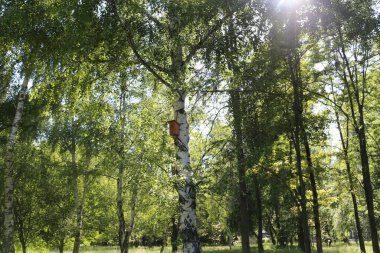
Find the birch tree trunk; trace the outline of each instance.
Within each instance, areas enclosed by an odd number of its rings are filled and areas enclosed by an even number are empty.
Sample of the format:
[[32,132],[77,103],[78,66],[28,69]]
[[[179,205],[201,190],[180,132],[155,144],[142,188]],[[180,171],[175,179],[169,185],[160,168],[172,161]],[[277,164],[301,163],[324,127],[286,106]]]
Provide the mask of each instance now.
[[178,91],[178,97],[174,104],[174,112],[176,121],[180,124],[180,129],[178,138],[175,138],[176,154],[176,158],[179,163],[179,176],[177,184],[177,190],[179,195],[180,215],[179,230],[183,239],[183,253],[200,253],[201,249],[197,231],[196,204],[196,190],[194,182],[193,184],[192,172],[190,163],[189,140],[190,140],[189,133],[189,125],[185,108],[186,93],[183,91]]
[[14,168],[13,166],[15,154],[15,148],[17,136],[17,132],[22,118],[29,79],[29,75],[27,73],[22,83],[19,93],[18,101],[14,119],[12,125],[8,141],[6,147],[5,161],[4,176],[4,237],[3,252],[10,253],[15,253],[14,244],[14,211],[13,207],[14,203]]

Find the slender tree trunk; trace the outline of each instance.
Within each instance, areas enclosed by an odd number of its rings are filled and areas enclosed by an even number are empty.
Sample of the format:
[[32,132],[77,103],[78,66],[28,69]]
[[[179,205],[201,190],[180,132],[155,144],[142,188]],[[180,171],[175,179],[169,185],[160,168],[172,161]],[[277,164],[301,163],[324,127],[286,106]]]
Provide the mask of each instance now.
[[[366,73],[359,73],[356,67],[352,70],[347,56],[342,33],[339,26],[338,31],[339,38],[341,45],[341,55],[345,69],[343,72],[343,80],[348,93],[348,97],[352,119],[356,134],[358,138],[363,180],[365,194],[370,228],[373,252],[376,253],[380,253],[379,242],[378,237],[376,220],[374,210],[373,195],[373,191],[370,172],[367,148],[366,133],[365,134],[366,128],[364,118],[364,103],[365,93],[364,95],[365,88],[361,89],[362,93],[360,99],[360,88],[358,82],[358,75],[363,78]],[[362,85],[365,85],[366,80],[362,80]],[[357,108],[357,113],[355,109],[355,103]],[[364,60],[363,64],[367,64]],[[362,69],[368,69],[366,67]]]
[[272,244],[274,247],[277,243],[276,238],[275,233],[276,235],[275,228],[274,230],[273,225],[271,221],[271,217],[268,217],[268,224],[269,232]]
[[364,121],[361,114],[360,118],[361,118],[360,122],[361,128],[357,129],[359,141],[359,147],[361,159],[362,170],[364,187],[366,199],[367,208],[371,234],[373,251],[375,253],[380,253],[378,238],[377,227],[376,220],[374,212],[373,195],[373,191],[371,182],[371,178],[370,174],[368,157],[365,130]]
[[180,212],[180,217],[179,230],[183,239],[183,249],[184,253],[197,253],[201,252],[201,248],[198,236],[197,228],[196,207],[196,188],[192,178],[193,173],[190,166],[189,137],[189,126],[185,109],[185,101],[186,95],[184,91],[178,91],[178,97],[174,105],[175,118],[180,126],[179,136],[175,139],[176,153],[176,157],[180,164],[179,175],[179,179],[177,183],[177,188],[179,196]]
[[301,213],[303,232],[304,242],[305,246],[304,251],[306,253],[310,253],[311,251],[310,232],[308,222],[308,217],[306,203],[306,188],[303,176],[302,163],[300,138],[302,122],[302,91],[301,93],[302,84],[300,76],[300,71],[299,60],[297,53],[293,51],[289,53],[289,65],[293,87],[294,111],[294,124],[295,128],[294,133],[294,146],[296,153],[296,165],[298,177],[299,185],[300,202],[301,208]]
[[280,239],[282,231],[282,227],[280,219],[280,207],[278,202],[277,201],[275,208],[275,218],[276,230],[273,229],[275,233],[275,237],[277,242],[277,245],[280,245]]
[[300,212],[298,218],[298,248],[303,252],[305,252],[305,239],[304,234],[303,223],[302,212]]
[[63,253],[64,251],[64,239],[60,239],[59,246],[58,244],[59,249],[59,253]]
[[254,175],[255,193],[257,208],[257,212],[258,232],[258,238],[257,236],[258,244],[258,251],[259,253],[263,253],[264,252],[263,241],[263,236],[262,232],[263,228],[263,221],[262,208],[261,193],[261,189],[259,183],[257,179],[257,175]]
[[135,224],[136,212],[137,198],[138,190],[137,186],[133,186],[131,200],[131,211],[129,225],[127,229],[127,234],[128,234],[127,239],[128,249],[129,247],[129,240],[134,228]]
[[120,95],[119,99],[120,105],[120,115],[119,113],[121,130],[120,139],[121,146],[120,147],[119,154],[121,161],[118,169],[117,186],[117,200],[116,198],[117,206],[117,211],[119,223],[119,232],[118,230],[120,253],[127,253],[129,249],[129,239],[130,235],[128,232],[128,228],[125,220],[124,211],[124,204],[123,197],[124,185],[125,163],[125,149],[124,145],[125,139],[126,114],[126,110],[127,88],[125,83],[123,79],[120,89]]
[[175,215],[174,214],[171,218],[172,227],[171,236],[172,253],[177,253],[178,249],[178,226],[177,224]]
[[65,246],[65,237],[63,237],[59,239],[59,242],[58,247],[59,253],[63,253]]
[[160,249],[160,253],[163,253],[165,248],[167,245],[167,233],[165,232],[162,237],[162,244]]
[[[124,214],[122,196],[121,192],[118,191],[117,196],[118,215],[119,219],[119,238],[120,252],[123,253],[128,253],[129,249],[129,240],[132,233],[134,227],[136,214],[137,192],[137,187],[133,187],[132,191],[131,202],[131,208],[130,221],[128,225],[127,225],[125,221]],[[123,181],[118,179],[118,190],[119,188],[119,182]]]
[[303,111],[302,102],[303,101],[301,68],[300,63],[301,59],[298,50],[300,43],[298,36],[299,36],[299,32],[297,20],[297,14],[296,9],[293,9],[289,20],[288,31],[290,38],[288,52],[288,65],[290,74],[291,82],[293,86],[293,101],[294,123],[294,145],[296,156],[296,165],[299,184],[299,192],[300,198],[301,214],[304,242],[305,245],[304,250],[305,253],[311,253],[310,231],[308,223],[308,219],[306,193],[306,188],[303,176],[302,164],[301,147],[301,142],[300,140],[303,123],[302,118]]
[[119,223],[119,240],[120,252],[123,253],[127,253],[128,251],[127,234],[125,221],[123,205],[123,189],[124,183],[123,184],[124,171],[124,164],[122,163],[119,167],[118,177],[117,182],[117,207]]
[[21,241],[20,239],[21,247],[22,247],[22,251],[23,253],[27,253],[27,246],[25,241]]
[[249,227],[250,221],[248,211],[248,207],[246,179],[246,164],[243,147],[242,130],[242,126],[240,96],[240,92],[231,92],[230,94],[231,98],[232,112],[234,119],[233,124],[234,128],[235,142],[235,147],[237,162],[238,171],[239,189],[239,196],[240,218],[240,231],[242,239],[242,253],[250,253],[249,236]]
[[29,81],[29,75],[27,74],[23,80],[19,94],[17,106],[10,133],[8,141],[6,147],[5,162],[4,175],[4,233],[3,248],[3,252],[10,253],[14,253],[14,215],[13,211],[14,199],[14,169],[13,165],[15,156],[15,149],[17,133],[22,117],[25,101],[28,83]]
[[[344,139],[340,121],[338,112],[336,110],[335,113],[337,122],[337,126],[339,133],[342,147],[343,151],[344,159],[346,167],[346,172],[348,177],[349,183],[350,192],[353,204],[355,221],[361,253],[365,253],[366,252],[364,240],[361,226],[358,208],[356,196],[354,189],[353,179],[352,176],[350,163],[348,155],[348,129],[346,135],[347,133],[346,142],[345,139]],[[348,128],[348,123],[347,122],[347,126]]]
[[228,241],[229,249],[231,250],[232,249],[233,241],[233,237],[231,233],[232,232],[228,232]]
[[305,150],[308,167],[309,177],[312,191],[313,201],[312,199],[313,206],[314,222],[316,234],[316,238],[317,250],[318,253],[322,253],[323,251],[323,246],[321,228],[320,222],[319,209],[318,196],[316,183],[315,178],[314,169],[311,156],[311,152],[307,134],[302,123],[301,128],[302,137]]
[[17,230],[18,234],[19,241],[21,245],[23,253],[25,253],[27,249],[27,239],[25,235],[24,224],[24,222],[26,218],[26,216],[24,216],[22,212],[20,214],[19,211],[19,202],[16,197],[15,199],[14,197],[15,203],[14,216],[15,222],[15,226]]
[[77,209],[76,218],[76,227],[74,244],[73,253],[78,253],[79,251],[81,240],[81,231],[83,224],[83,214],[85,201],[88,189],[89,181],[89,175],[90,174],[86,173],[84,179],[83,193],[82,198]]

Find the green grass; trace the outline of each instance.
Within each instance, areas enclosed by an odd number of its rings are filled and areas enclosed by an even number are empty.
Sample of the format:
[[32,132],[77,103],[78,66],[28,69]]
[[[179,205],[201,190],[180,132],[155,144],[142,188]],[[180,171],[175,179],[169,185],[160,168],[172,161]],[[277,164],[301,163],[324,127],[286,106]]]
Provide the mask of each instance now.
[[[324,245],[324,253],[360,253],[358,245],[354,244],[349,245],[341,243],[335,243],[329,248]],[[240,247],[234,246],[230,251],[229,247],[223,246],[206,246],[202,248],[204,253],[240,253]],[[98,246],[94,247],[90,246],[85,246],[81,248],[80,252],[87,253],[119,253],[118,247],[102,247]],[[277,248],[269,244],[265,244],[265,253],[297,253],[299,252],[296,246],[293,247]],[[138,248],[130,248],[129,253],[160,253],[160,247],[140,247]],[[29,253],[55,253],[59,251],[45,250],[28,250]],[[367,253],[372,253],[371,244],[366,244]],[[253,245],[251,248],[251,253],[257,253],[257,247]],[[164,249],[164,253],[171,253],[170,246]],[[71,253],[71,250],[67,249],[64,253]],[[312,252],[316,252],[315,247]]]

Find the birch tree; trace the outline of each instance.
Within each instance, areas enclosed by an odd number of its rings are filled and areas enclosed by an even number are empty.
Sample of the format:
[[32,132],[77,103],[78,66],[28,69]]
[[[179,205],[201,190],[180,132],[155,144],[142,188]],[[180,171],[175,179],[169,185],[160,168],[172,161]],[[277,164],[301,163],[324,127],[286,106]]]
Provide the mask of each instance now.
[[[196,206],[196,188],[194,183],[190,160],[189,141],[189,124],[186,112],[186,98],[191,89],[191,85],[187,80],[187,75],[191,73],[190,68],[194,61],[197,54],[212,37],[230,15],[226,15],[218,8],[217,3],[187,2],[181,4],[175,1],[165,1],[156,3],[148,1],[144,2],[131,2],[127,5],[123,5],[115,0],[109,2],[115,17],[125,33],[128,45],[134,53],[135,57],[154,77],[168,88],[174,98],[174,118],[179,124],[179,135],[174,140],[176,151],[176,157],[178,161],[177,187],[181,212],[180,224],[179,228],[183,239],[184,252],[200,252],[201,249],[197,231]],[[157,42],[155,47],[144,43],[145,37]],[[146,27],[141,23],[146,21],[149,28],[145,31],[137,27]],[[192,30],[195,24],[198,24],[197,31]],[[136,14],[142,19],[136,20]],[[134,9],[135,13],[129,11]]]

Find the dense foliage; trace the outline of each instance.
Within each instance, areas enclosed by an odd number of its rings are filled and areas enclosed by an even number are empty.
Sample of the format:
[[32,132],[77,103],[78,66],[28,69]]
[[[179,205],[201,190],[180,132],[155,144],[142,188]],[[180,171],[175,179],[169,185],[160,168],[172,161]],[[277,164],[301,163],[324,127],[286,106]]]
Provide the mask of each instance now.
[[0,4],[0,148],[1,252],[12,253],[17,249],[27,252],[28,248],[71,249],[78,253],[81,245],[118,245],[123,253],[133,246],[170,246],[175,253],[181,246],[184,252],[201,252],[201,245],[226,245],[241,244],[243,253],[250,253],[250,244],[257,243],[258,252],[264,252],[263,242],[267,241],[279,247],[296,244],[302,252],[310,253],[313,243],[318,253],[332,241],[357,241],[361,252],[366,252],[365,241],[372,241],[373,252],[380,253],[378,238],[380,199],[380,71],[380,3],[375,0],[354,1],[336,0],[130,0],[126,1],[110,0],[2,0]]

